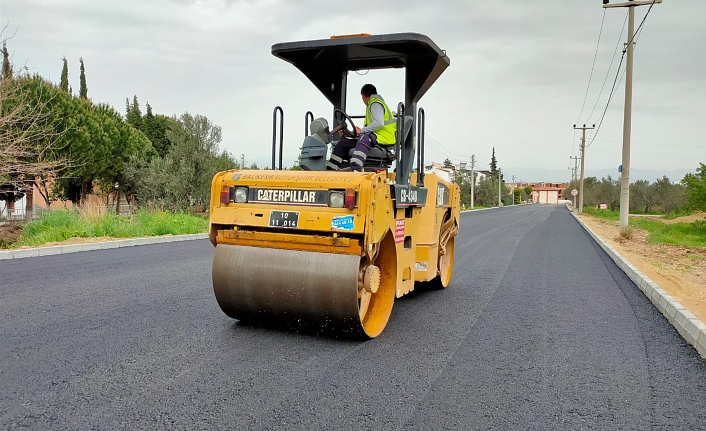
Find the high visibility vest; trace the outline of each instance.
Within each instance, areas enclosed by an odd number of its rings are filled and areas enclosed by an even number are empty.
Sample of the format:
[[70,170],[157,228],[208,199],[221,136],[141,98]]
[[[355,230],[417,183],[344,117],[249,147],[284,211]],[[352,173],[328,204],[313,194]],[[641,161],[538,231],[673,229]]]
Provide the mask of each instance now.
[[373,115],[371,109],[372,103],[380,103],[383,107],[384,112],[383,127],[373,132],[376,136],[378,143],[382,145],[391,145],[396,143],[396,119],[383,99],[378,95],[372,95],[366,108],[366,114],[364,122],[364,127],[373,122]]

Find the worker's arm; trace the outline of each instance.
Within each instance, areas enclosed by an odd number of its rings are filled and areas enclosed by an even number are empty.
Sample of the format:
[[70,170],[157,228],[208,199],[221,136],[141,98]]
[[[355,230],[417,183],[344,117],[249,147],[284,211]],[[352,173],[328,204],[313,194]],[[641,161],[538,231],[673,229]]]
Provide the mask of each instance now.
[[360,129],[360,133],[368,133],[376,131],[384,126],[384,109],[381,103],[373,103],[371,107],[371,111],[373,116],[373,121],[368,125]]

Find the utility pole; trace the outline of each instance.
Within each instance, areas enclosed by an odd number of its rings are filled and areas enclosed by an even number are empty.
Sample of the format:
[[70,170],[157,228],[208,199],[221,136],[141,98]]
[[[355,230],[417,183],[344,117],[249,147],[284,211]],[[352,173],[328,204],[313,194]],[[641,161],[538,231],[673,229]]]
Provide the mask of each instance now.
[[497,172],[498,180],[498,207],[501,207],[501,172],[498,168]]
[[595,128],[595,125],[588,127],[584,123],[583,127],[576,127],[576,125],[573,126],[574,129],[582,129],[581,148],[581,166],[580,175],[579,196],[579,200],[578,213],[582,213],[584,192],[583,191],[584,176],[585,156],[586,130],[590,130]]
[[475,156],[476,155],[472,155],[471,158],[471,209],[474,209],[474,198],[475,178],[475,172],[474,170],[476,161]]
[[651,0],[631,1],[610,5],[608,0],[603,0],[603,8],[607,8],[628,7],[628,41],[625,48],[627,53],[626,64],[625,94],[624,115],[623,139],[622,156],[622,167],[619,226],[621,231],[625,231],[628,226],[629,205],[630,165],[631,114],[632,97],[634,35],[634,9],[638,6],[649,5],[651,6],[657,3],[662,3],[662,0]]
[[575,156],[570,156],[570,158],[574,160],[574,167],[572,168],[568,168],[572,170],[572,181],[576,181],[578,172],[578,162],[580,158],[581,157]]
[[515,204],[514,199],[514,193],[516,177],[514,174],[512,177],[512,190],[511,192],[512,202],[513,206]]
[[[575,187],[576,179],[577,181],[578,167],[578,160],[581,158],[577,156],[570,156],[570,158],[574,160],[574,167],[572,168],[568,168],[572,170],[572,176],[571,183],[572,187]],[[572,196],[573,200],[572,207],[572,211],[576,211],[576,196]]]
[[245,168],[244,162],[245,164],[244,158],[244,154],[241,154],[241,170],[244,170]]

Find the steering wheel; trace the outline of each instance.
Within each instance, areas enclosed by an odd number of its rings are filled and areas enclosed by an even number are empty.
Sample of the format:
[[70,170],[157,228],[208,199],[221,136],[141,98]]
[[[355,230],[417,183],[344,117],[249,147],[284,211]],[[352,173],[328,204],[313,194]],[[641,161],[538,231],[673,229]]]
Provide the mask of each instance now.
[[[335,109],[334,113],[336,125],[340,127],[344,135],[349,138],[355,139],[357,136],[356,127],[351,118],[343,111],[339,109]],[[348,123],[350,123],[351,127],[349,130]]]

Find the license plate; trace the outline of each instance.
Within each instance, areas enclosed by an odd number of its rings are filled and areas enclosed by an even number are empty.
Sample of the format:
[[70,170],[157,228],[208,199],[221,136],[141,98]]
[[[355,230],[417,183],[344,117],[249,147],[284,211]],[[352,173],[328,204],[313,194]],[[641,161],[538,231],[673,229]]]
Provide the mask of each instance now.
[[292,228],[298,228],[299,212],[277,211],[270,211],[269,227]]

